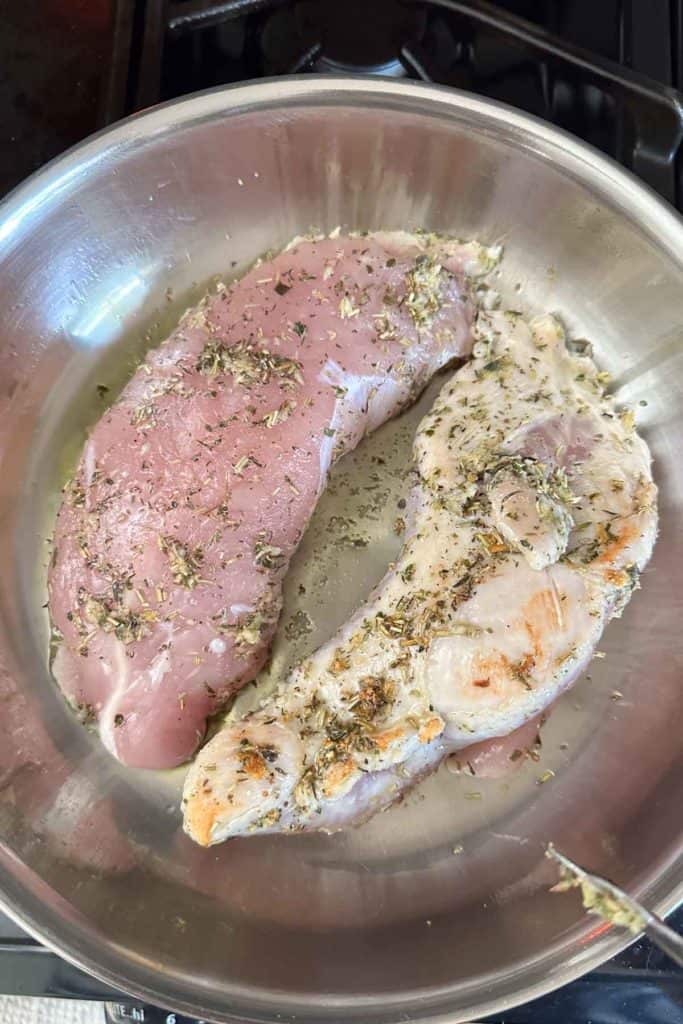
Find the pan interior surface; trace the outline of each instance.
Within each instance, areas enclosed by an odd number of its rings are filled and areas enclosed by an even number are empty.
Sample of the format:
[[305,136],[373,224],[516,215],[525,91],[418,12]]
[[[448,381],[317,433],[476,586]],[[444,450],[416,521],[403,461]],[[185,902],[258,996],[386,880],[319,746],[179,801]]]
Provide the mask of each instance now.
[[[670,910],[681,893],[680,760],[681,599],[683,484],[683,228],[676,215],[619,169],[568,137],[509,109],[454,92],[390,82],[307,79],[257,84],[200,95],[131,119],[78,148],[17,190],[0,212],[0,695],[0,884],[9,910],[58,951],[115,985],[166,1006],[217,1021],[464,1020],[534,997],[597,965],[625,944],[623,937],[583,916],[577,899],[548,894],[556,874],[543,854],[548,841],[660,911]],[[89,426],[126,380],[144,348],[161,340],[216,275],[229,279],[263,254],[312,229],[327,232],[340,225],[343,230],[419,228],[506,245],[498,286],[506,305],[530,312],[557,311],[573,336],[588,338],[619,399],[632,404],[654,457],[662,523],[654,557],[624,617],[610,625],[600,646],[604,655],[557,705],[543,730],[540,757],[497,781],[441,770],[395,807],[358,829],[337,834],[245,839],[204,851],[183,837],[178,806],[183,773],[137,773],[116,763],[67,708],[48,674],[45,575],[55,503]],[[398,547],[393,528],[416,424],[439,388],[436,380],[414,410],[384,427],[337,467],[293,564],[270,674],[274,680],[292,658],[329,636],[382,574]],[[354,521],[353,530],[333,528],[341,515]],[[239,706],[255,698],[249,687]]]

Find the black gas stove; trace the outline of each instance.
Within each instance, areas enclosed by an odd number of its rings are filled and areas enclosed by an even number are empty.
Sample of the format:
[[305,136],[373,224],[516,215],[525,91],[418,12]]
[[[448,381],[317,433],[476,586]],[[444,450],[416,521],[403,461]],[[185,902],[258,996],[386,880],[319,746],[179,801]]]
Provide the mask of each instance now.
[[683,0],[500,0],[496,5],[476,0],[262,0],[45,0],[38,16],[33,5],[5,4],[0,54],[0,194],[90,132],[144,107],[201,89],[255,78],[302,73],[375,74],[420,79],[471,91],[515,105],[571,131],[623,163],[675,205],[683,204],[683,161],[681,157],[683,66]]
[[[0,194],[89,133],[143,107],[201,89],[266,76],[314,73],[373,74],[424,80],[502,100],[569,130],[621,162],[678,208],[683,210],[683,72],[683,0],[500,0],[496,5],[473,0],[218,0],[45,0],[40,4],[3,4],[0,40]],[[599,969],[553,994],[492,1019],[510,1024],[683,1024],[683,972],[643,940]],[[0,914],[0,993],[103,1000],[109,1020],[182,1024],[187,1018],[138,1003],[86,976],[32,940]],[[683,912],[672,921],[683,930]]]

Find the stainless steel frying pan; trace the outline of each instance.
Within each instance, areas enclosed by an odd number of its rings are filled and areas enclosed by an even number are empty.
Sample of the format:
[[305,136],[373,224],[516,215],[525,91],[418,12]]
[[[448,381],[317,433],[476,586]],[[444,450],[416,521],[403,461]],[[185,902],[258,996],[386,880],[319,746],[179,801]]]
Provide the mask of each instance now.
[[[675,214],[629,175],[575,140],[511,109],[453,91],[388,81],[301,79],[266,82],[203,94],[150,111],[97,136],[35,176],[6,202],[0,213],[0,882],[3,903],[31,932],[88,971],[150,1001],[218,1021],[461,1021],[527,1000],[566,982],[617,952],[626,938],[582,916],[576,901],[547,894],[555,875],[542,854],[549,840],[594,871],[607,874],[661,914],[672,908],[683,888],[680,836],[683,629],[680,580],[683,569],[683,226]],[[400,805],[360,829],[338,835],[250,839],[207,851],[195,847],[180,833],[177,800],[182,774],[154,775],[123,770],[64,706],[47,673],[44,578],[54,497],[87,427],[124,380],[144,345],[159,339],[213,274],[238,272],[259,254],[314,226],[327,231],[339,224],[355,229],[422,227],[506,244],[500,288],[514,306],[560,311],[572,333],[590,338],[621,399],[633,402],[655,457],[661,493],[661,535],[651,567],[622,620],[610,626],[595,668],[561,701],[544,730],[542,756],[507,778],[487,782],[442,771]],[[325,524],[354,498],[351,484],[373,471],[367,452],[341,468],[292,569],[285,623],[302,600],[314,626],[298,644],[314,644],[342,620],[392,557],[391,528],[413,418],[380,431],[367,451],[386,455],[389,467],[364,546],[335,544]],[[276,673],[294,650],[283,632],[274,661]]]

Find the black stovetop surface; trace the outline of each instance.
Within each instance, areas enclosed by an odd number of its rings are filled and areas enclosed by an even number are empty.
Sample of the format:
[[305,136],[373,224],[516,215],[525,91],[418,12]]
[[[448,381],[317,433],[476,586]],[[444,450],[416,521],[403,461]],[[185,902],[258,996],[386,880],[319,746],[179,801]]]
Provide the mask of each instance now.
[[[437,82],[508,102],[567,129],[620,161],[683,210],[683,158],[681,154],[683,87],[683,0],[501,0],[495,5],[476,0],[185,0],[45,0],[40,4],[0,4],[0,197],[49,160],[97,129],[145,106],[204,88],[266,76],[311,72],[375,73]],[[606,965],[550,995],[491,1019],[509,1024],[683,1024],[683,973],[646,941],[639,941]],[[34,942],[0,914],[0,993],[110,1000],[110,1020],[171,1021],[168,1012],[142,1006],[89,977]],[[683,931],[683,910],[672,921]]]

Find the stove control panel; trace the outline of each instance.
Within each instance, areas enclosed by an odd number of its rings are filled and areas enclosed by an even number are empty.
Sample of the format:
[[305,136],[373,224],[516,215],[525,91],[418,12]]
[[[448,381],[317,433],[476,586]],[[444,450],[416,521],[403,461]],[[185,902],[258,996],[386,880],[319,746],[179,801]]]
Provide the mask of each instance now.
[[210,1024],[202,1019],[187,1016],[142,1003],[106,1003],[104,1008],[105,1016],[105,1024]]

